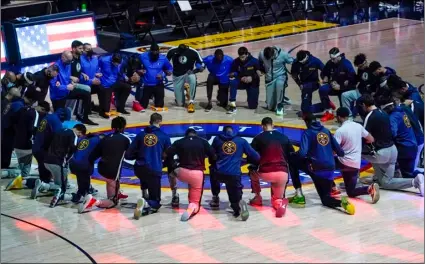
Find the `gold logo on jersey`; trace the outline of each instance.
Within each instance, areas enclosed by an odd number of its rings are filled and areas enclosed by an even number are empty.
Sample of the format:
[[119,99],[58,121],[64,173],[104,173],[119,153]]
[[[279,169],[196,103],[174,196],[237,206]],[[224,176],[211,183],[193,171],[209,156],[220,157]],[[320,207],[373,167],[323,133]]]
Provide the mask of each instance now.
[[228,142],[224,142],[222,146],[222,149],[225,154],[230,155],[234,154],[236,152],[237,148],[236,144],[232,141],[226,141]]
[[47,121],[48,120],[44,119],[40,122],[38,129],[39,132],[43,132],[46,128],[47,124]]
[[144,136],[144,144],[149,147],[155,146],[157,144],[158,140],[157,136],[154,134],[148,134]]
[[77,147],[78,150],[82,150],[86,149],[89,145],[89,140],[85,139],[84,139],[81,141],[80,142]]
[[403,116],[404,125],[405,123],[406,127],[410,128],[411,126],[411,125],[410,121],[407,115],[405,113]]
[[317,140],[320,145],[324,146],[328,145],[329,141],[329,137],[326,133],[320,132],[317,135]]

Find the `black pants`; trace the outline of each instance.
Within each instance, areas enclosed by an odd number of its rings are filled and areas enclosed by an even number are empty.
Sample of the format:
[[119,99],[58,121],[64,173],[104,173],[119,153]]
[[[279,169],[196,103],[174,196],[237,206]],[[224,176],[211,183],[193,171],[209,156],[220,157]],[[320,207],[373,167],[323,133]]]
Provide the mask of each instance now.
[[255,109],[258,107],[259,93],[259,88],[257,87],[250,87],[246,89],[247,94],[248,108],[251,109]]
[[347,195],[350,197],[356,197],[361,195],[365,195],[369,194],[368,191],[368,186],[356,188],[358,176],[359,176],[359,169],[354,168],[347,166],[343,164],[336,158],[335,161],[335,165],[336,163],[338,169],[340,169],[344,182],[346,190]]
[[207,79],[207,83],[206,88],[207,86],[207,96],[209,103],[212,100],[213,88],[214,85],[218,85],[219,88],[217,94],[217,99],[220,104],[220,106],[225,107],[227,106],[229,98],[229,91],[230,83],[225,84],[221,84],[216,76],[209,74]]
[[155,86],[147,86],[145,85],[143,89],[143,93],[141,103],[142,107],[146,109],[148,107],[150,98],[154,95],[154,103],[155,107],[163,108],[164,106],[164,95],[165,97],[164,84],[162,83]]
[[82,168],[81,166],[77,166],[76,164],[71,163],[70,166],[70,171],[76,175],[78,188],[77,194],[79,194],[82,196],[84,196],[89,193],[91,178],[91,177],[93,170],[90,168]]
[[91,96],[89,92],[78,89],[73,89],[65,98],[58,100],[52,100],[52,104],[55,111],[60,108],[64,108],[66,105],[66,101],[75,99],[77,100],[81,100],[84,113],[83,114],[83,119],[88,119],[88,116],[91,110],[90,111],[91,103]]
[[114,84],[110,87],[105,87],[101,86],[98,93],[99,101],[100,113],[105,113],[110,111],[110,106],[111,98],[113,91],[115,94],[115,100],[117,111],[121,111],[124,110],[125,105],[129,95],[130,95],[131,89],[131,85],[128,84],[124,82],[119,81]]
[[[335,182],[331,178],[334,172],[333,171],[325,172],[317,172],[310,170],[308,163],[310,164],[308,160],[299,158],[298,157],[293,159],[294,160],[293,165],[298,168],[298,170],[304,171],[306,173],[311,177],[316,188],[317,193],[318,193],[320,198],[323,205],[328,207],[333,208],[341,207],[341,201],[332,197],[331,194],[331,190]],[[330,175],[324,175],[328,173]]]
[[51,174],[49,170],[45,167],[44,162],[45,153],[43,152],[35,152],[37,153],[33,153],[33,155],[36,160],[38,164],[38,168],[40,180],[45,183],[50,183],[51,179]]
[[139,178],[142,190],[147,188],[149,196],[147,201],[150,206],[155,209],[159,209],[161,206],[160,202],[161,200],[161,179],[162,173],[158,173],[153,171],[149,168],[142,166],[134,165],[134,171],[137,177]]
[[301,91],[301,96],[302,100],[301,105],[301,110],[303,113],[307,113],[312,112],[312,98],[313,92],[319,89],[320,85],[317,83],[309,82],[311,83],[305,83],[303,84],[303,88]]
[[210,176],[211,191],[214,196],[218,196],[220,192],[220,184],[225,182],[227,192],[231,206],[235,213],[239,213],[240,209],[239,202],[241,201],[243,193],[243,186],[241,182],[241,175],[228,175],[217,172],[211,171]]
[[1,132],[3,132],[1,146],[1,169],[5,169],[9,168],[11,161],[12,155],[14,148],[14,142],[15,132],[12,126],[11,128],[6,128]]
[[415,170],[416,165],[415,162],[416,161],[416,157],[411,157],[409,158],[398,158],[397,160],[397,164],[396,169],[398,168],[400,171],[403,178],[415,178],[414,172]]

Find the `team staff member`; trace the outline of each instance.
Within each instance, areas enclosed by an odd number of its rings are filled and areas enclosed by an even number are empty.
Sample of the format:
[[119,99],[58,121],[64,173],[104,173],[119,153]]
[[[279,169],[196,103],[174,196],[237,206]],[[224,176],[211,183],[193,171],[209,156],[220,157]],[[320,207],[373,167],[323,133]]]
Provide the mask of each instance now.
[[67,129],[65,128],[54,134],[54,136],[45,157],[44,162],[45,166],[50,172],[54,181],[47,184],[37,180],[35,188],[36,192],[35,197],[37,197],[39,192],[46,191],[54,191],[54,195],[50,203],[50,207],[55,207],[59,201],[64,200],[66,201],[71,200],[72,196],[70,194],[66,194],[66,189],[68,178],[68,169],[69,161],[76,149],[78,139],[86,130],[85,126],[81,124],[76,124],[73,129]]
[[77,192],[72,194],[72,201],[76,203],[80,202],[81,198],[85,197],[88,194],[93,194],[97,192],[90,184],[91,176],[94,170],[94,164],[89,162],[89,157],[92,152],[100,142],[106,135],[100,134],[101,135],[87,134],[86,136],[86,130],[82,128],[80,132],[81,134],[78,139],[77,146],[75,151],[69,163],[69,168],[72,173],[76,175],[78,188]]
[[140,179],[140,186],[142,186],[148,190],[148,198],[146,201],[143,197],[143,189],[142,192],[142,198],[138,199],[134,213],[134,217],[136,220],[140,218],[144,210],[151,212],[157,212],[161,206],[161,181],[163,164],[162,159],[165,152],[171,145],[171,140],[169,136],[159,129],[162,122],[162,116],[156,112],[150,116],[150,125],[138,134],[130,146],[126,153],[125,158],[129,160],[136,160],[134,167],[135,175]]
[[[193,113],[195,110],[194,103],[196,92],[196,77],[195,72],[202,72],[205,67],[204,63],[200,54],[194,49],[184,44],[180,44],[178,47],[170,49],[167,54],[167,59],[172,62],[173,68],[173,78],[174,90],[177,106],[185,106],[185,101],[184,90],[188,94],[187,98],[189,101],[187,109],[189,113]],[[196,68],[194,72],[194,67]]]
[[10,71],[6,71],[6,72],[2,79],[1,80],[1,93],[2,101],[12,87],[17,87],[16,84],[16,76],[14,72]]
[[[294,151],[293,147],[286,135],[274,130],[273,121],[270,117],[266,117],[261,121],[263,131],[253,139],[251,145],[255,151],[257,151],[260,156],[259,167],[258,172],[251,170],[250,174],[253,190],[257,196],[251,201],[255,201],[257,205],[262,203],[262,198],[260,194],[261,189],[259,185],[259,178],[271,183],[272,201],[272,207],[276,210],[275,215],[279,218],[285,214],[288,201],[285,197],[286,188],[288,180],[289,164],[289,160],[291,155]],[[291,174],[293,172],[291,167]]]
[[143,109],[147,108],[151,97],[154,96],[154,102],[155,108],[159,110],[164,108],[164,100],[165,94],[164,89],[164,73],[168,76],[172,75],[173,68],[167,57],[159,52],[159,47],[155,42],[151,46],[149,51],[144,53],[140,55],[140,60],[143,67],[143,84],[144,82],[143,94],[141,102]]
[[88,76],[84,73],[82,72],[81,61],[81,56],[83,53],[83,43],[80,41],[76,40],[72,42],[71,46],[73,59],[71,63],[71,79],[74,84],[75,89],[80,89],[89,92],[91,92],[91,87],[82,83],[88,80]]
[[362,155],[362,157],[371,163],[375,172],[373,180],[379,184],[381,189],[399,190],[406,189],[413,187],[419,189],[421,195],[423,196],[424,180],[424,174],[418,174],[414,179],[400,178],[394,178],[395,167],[396,165],[398,153],[393,138],[390,117],[384,112],[375,106],[374,99],[371,95],[364,95],[359,98],[359,104],[367,114],[365,119],[364,126],[367,131],[373,136],[375,140],[373,144],[374,150],[373,156],[372,154]]
[[362,142],[363,138],[367,144],[373,143],[374,139],[369,132],[365,130],[363,126],[349,119],[350,113],[349,109],[345,107],[342,107],[336,110],[337,121],[341,126],[336,132],[334,136],[336,140],[345,154],[343,157],[338,157],[336,164],[340,170],[345,184],[347,195],[350,197],[354,197],[362,195],[371,195],[372,203],[377,203],[380,197],[379,190],[379,186],[377,183],[373,183],[369,186],[367,186],[356,188],[357,181],[359,176],[361,162]]
[[211,167],[211,173],[210,177],[211,187],[213,198],[209,205],[213,208],[218,208],[220,202],[219,198],[220,188],[220,183],[225,183],[227,191],[229,197],[230,205],[234,212],[234,217],[240,217],[244,221],[248,220],[249,214],[246,203],[242,200],[243,190],[243,186],[241,182],[241,167],[243,154],[247,155],[249,161],[257,164],[260,158],[259,154],[252,148],[246,140],[238,136],[231,126],[225,126],[222,134],[214,138],[212,145],[217,155],[216,165]]
[[49,90],[50,83],[51,79],[55,78],[58,74],[59,70],[58,65],[54,64],[48,67],[41,70],[33,74],[34,83],[34,87],[36,87],[36,100],[38,103],[42,103],[45,99]]
[[99,70],[99,57],[94,55],[94,52],[90,43],[83,43],[83,53],[80,57],[81,68],[81,72],[85,74],[88,78],[82,78],[81,82],[86,85],[90,86],[91,94],[98,94],[101,88],[100,78],[102,75]]
[[301,50],[297,52],[296,59],[292,65],[291,71],[291,75],[294,80],[301,89],[301,95],[302,99],[301,106],[301,112],[300,116],[313,112],[320,112],[312,108],[312,96],[313,92],[319,89],[320,85],[319,75],[319,71],[323,71],[324,65],[321,60],[314,56],[308,51]]
[[126,120],[122,117],[115,117],[111,122],[111,128],[114,132],[106,136],[89,155],[89,161],[92,165],[99,157],[98,170],[99,174],[105,178],[106,182],[106,187],[107,199],[101,200],[96,199],[90,194],[86,195],[85,199],[78,209],[79,213],[90,210],[95,206],[102,208],[111,208],[115,207],[120,199],[124,199],[128,197],[120,192],[120,179],[123,159],[126,151],[130,145],[131,141],[128,137],[123,134],[126,126]]
[[128,85],[126,85],[119,80],[127,81],[128,77],[122,74],[120,67],[122,62],[122,58],[120,54],[115,53],[112,55],[106,56],[99,58],[99,65],[100,71],[102,75],[100,79],[102,86],[99,92],[99,115],[104,118],[109,120],[109,116],[105,113],[109,113],[112,94],[114,91],[115,95],[117,112],[124,114],[130,114],[124,108],[128,97],[132,88]]
[[391,124],[391,129],[395,145],[396,145],[398,154],[397,159],[398,168],[397,173],[401,173],[403,178],[414,178],[415,163],[418,145],[417,144],[416,137],[408,116],[400,106],[396,106],[394,100],[391,98],[381,98],[380,103],[382,110],[386,112],[389,116]]
[[82,101],[83,113],[84,114],[82,122],[89,125],[99,125],[91,121],[88,117],[90,110],[91,99],[90,92],[79,89],[75,89],[75,85],[71,80],[71,65],[73,58],[71,52],[65,50],[62,54],[60,59],[55,63],[59,69],[59,74],[55,77],[51,79],[50,84],[50,97],[54,110],[65,107],[67,100],[74,99]]
[[289,54],[289,53],[276,46],[270,46],[272,47],[267,47],[259,53],[259,60],[262,72],[265,72],[266,94],[266,101],[268,109],[272,111],[275,111],[277,115],[282,116],[283,114],[283,106],[284,102],[287,98],[285,96],[285,90],[287,86],[288,77],[287,76],[286,64],[292,64],[294,60]]
[[323,109],[325,110],[325,113],[321,120],[323,122],[329,121],[334,119],[334,114],[332,113],[332,109],[335,110],[335,106],[330,101],[329,95],[338,95],[341,104],[341,94],[344,92],[355,89],[356,87],[355,71],[352,64],[349,60],[345,58],[345,54],[340,52],[338,48],[334,47],[329,51],[330,59],[326,64],[322,71],[321,76],[324,84],[319,88],[319,93]]
[[131,89],[135,88],[136,92],[134,96],[136,100],[133,101],[133,110],[137,112],[141,112],[142,111],[140,103],[142,94],[142,82],[140,81],[142,72],[142,65],[138,54],[132,54],[127,60],[127,61],[122,64],[121,69],[123,76],[126,75],[127,79],[124,84],[130,85]]
[[333,186],[333,182],[335,166],[335,162],[333,152],[337,154],[338,157],[344,157],[344,152],[340,146],[328,129],[327,129],[317,121],[314,115],[311,113],[304,118],[307,127],[302,136],[300,148],[298,155],[299,160],[296,165],[301,170],[308,174],[312,179],[323,205],[332,208],[337,208],[342,207],[346,213],[352,215],[355,213],[355,209],[354,205],[350,203],[347,197],[343,196],[338,200],[331,196],[331,191]]
[[212,102],[213,86],[217,84],[218,88],[217,97],[218,105],[222,107],[227,107],[229,90],[230,83],[229,76],[230,71],[233,58],[225,54],[221,49],[217,49],[214,53],[215,54],[202,58],[209,72],[207,80],[207,92],[208,104],[205,109],[206,113],[212,110]]
[[248,107],[250,109],[256,109],[258,106],[259,88],[260,76],[261,74],[259,61],[251,55],[246,47],[240,47],[238,50],[238,55],[239,57],[234,60],[232,64],[231,69],[229,76],[231,81],[230,82],[230,103],[229,108],[227,113],[230,114],[236,113],[236,98],[238,89],[245,89],[247,93]]
[[169,160],[176,155],[178,155],[179,163],[179,167],[174,170],[174,174],[176,178],[183,182],[188,183],[189,187],[189,192],[188,197],[189,201],[189,205],[186,211],[181,215],[181,221],[188,221],[193,216],[198,213],[200,209],[203,190],[204,175],[203,172],[205,169],[205,159],[208,157],[210,164],[214,164],[216,157],[214,150],[208,142],[202,138],[198,137],[196,131],[190,128],[185,133],[185,137],[174,142],[170,148],[166,152],[164,158]]

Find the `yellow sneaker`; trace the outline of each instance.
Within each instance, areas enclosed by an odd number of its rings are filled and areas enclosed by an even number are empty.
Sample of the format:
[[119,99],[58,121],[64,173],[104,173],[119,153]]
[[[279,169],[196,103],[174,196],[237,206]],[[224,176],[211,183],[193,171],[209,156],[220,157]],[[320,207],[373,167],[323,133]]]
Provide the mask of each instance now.
[[350,215],[354,215],[355,213],[355,206],[349,202],[348,197],[346,196],[342,196],[341,199],[341,205],[346,212],[347,213]]
[[186,99],[188,102],[190,99],[190,87],[189,83],[184,83],[184,87],[185,91]]
[[21,175],[19,175],[9,182],[5,189],[5,191],[8,191],[14,189],[22,189],[23,187],[23,182],[22,184],[23,178]]
[[195,112],[195,108],[194,103],[189,103],[188,107],[187,108],[188,113],[194,113]]
[[168,107],[161,107],[163,108],[159,107],[151,106],[151,110],[157,112],[166,112],[168,111]]

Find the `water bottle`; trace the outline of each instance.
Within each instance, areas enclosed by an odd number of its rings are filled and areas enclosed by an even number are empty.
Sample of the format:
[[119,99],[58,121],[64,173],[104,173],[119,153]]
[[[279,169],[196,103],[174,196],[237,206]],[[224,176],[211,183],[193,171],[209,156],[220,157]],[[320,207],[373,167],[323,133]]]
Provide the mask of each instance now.
[[83,12],[87,12],[87,5],[84,1],[81,6],[81,11]]

